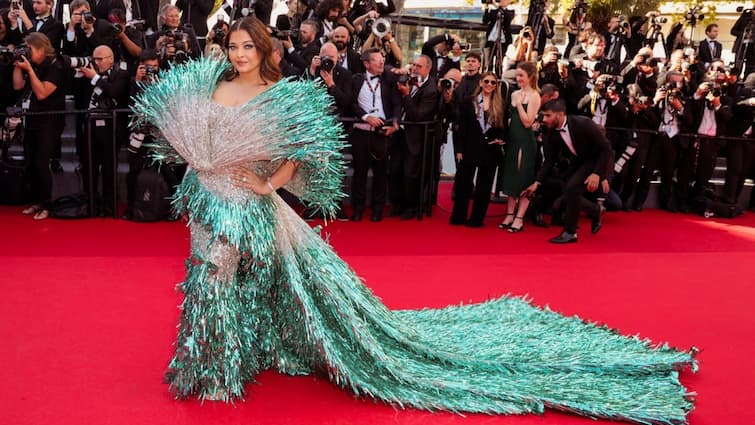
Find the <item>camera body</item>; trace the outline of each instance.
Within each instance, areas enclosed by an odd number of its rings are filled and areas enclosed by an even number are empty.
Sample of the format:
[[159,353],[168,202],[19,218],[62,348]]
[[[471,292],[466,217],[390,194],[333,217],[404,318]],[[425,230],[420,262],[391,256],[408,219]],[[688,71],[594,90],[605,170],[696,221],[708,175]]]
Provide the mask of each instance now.
[[86,11],[86,10],[81,12],[81,18],[84,23],[91,25],[95,23],[96,19],[92,12],[90,11]]
[[19,10],[22,8],[21,1],[22,0],[11,0],[10,5],[10,9],[13,10]]
[[401,84],[406,84],[410,86],[414,86],[415,85],[419,82],[419,78],[417,76],[411,75],[400,75],[398,78],[398,83]]
[[285,40],[289,38],[296,39],[299,35],[299,29],[283,30],[278,29],[274,27],[270,27],[272,32],[272,36],[280,40]]
[[30,50],[27,46],[23,44],[15,47],[0,46],[0,63],[7,65],[11,64],[17,61],[20,61],[22,56],[29,58],[31,54]]
[[159,73],[159,68],[155,66],[151,65],[145,65],[145,73],[147,77],[152,78],[157,75],[158,71]]
[[440,87],[444,90],[448,90],[453,89],[456,84],[454,80],[446,78],[440,80]]
[[336,63],[335,62],[331,57],[327,56],[320,56],[320,69],[327,72],[331,72],[335,67]]

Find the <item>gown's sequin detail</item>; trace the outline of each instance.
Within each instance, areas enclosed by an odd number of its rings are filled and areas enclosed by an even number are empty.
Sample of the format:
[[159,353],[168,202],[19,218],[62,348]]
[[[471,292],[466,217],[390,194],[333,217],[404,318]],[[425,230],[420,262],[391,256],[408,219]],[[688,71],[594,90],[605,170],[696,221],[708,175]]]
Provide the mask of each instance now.
[[331,213],[338,201],[343,170],[341,128],[329,114],[326,90],[312,82],[280,82],[241,108],[224,108],[209,101],[224,64],[203,59],[177,68],[144,91],[134,108],[140,117],[161,129],[175,152],[163,145],[157,149],[161,159],[183,158],[192,168],[179,188],[174,204],[191,218],[192,250],[182,288],[185,294],[174,357],[166,377],[175,396],[228,400],[244,396],[244,387],[259,371],[272,368],[288,374],[321,374],[354,393],[405,406],[461,412],[513,413],[541,412],[547,407],[594,417],[602,417],[646,423],[684,423],[692,406],[691,395],[678,381],[678,369],[695,365],[693,354],[633,337],[625,337],[613,330],[537,307],[520,298],[504,297],[483,303],[435,309],[389,311],[325,242],[276,195],[260,196],[234,188],[227,175],[232,166],[244,164],[268,176],[283,159],[293,159],[301,164],[290,187],[303,199]]

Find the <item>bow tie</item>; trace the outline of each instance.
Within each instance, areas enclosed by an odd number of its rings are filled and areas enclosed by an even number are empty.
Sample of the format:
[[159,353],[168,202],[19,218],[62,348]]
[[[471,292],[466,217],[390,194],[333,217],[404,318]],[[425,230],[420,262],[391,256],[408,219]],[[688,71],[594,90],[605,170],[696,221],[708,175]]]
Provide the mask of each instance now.
[[568,129],[565,125],[565,127],[557,129],[558,132],[565,133],[569,130]]
[[370,77],[370,81],[371,80],[379,79],[381,77],[378,75],[374,75]]
[[46,20],[50,17],[48,16],[49,17],[45,17],[43,18],[37,17],[35,18],[35,22],[39,23],[40,22],[44,22],[42,23],[46,22]]

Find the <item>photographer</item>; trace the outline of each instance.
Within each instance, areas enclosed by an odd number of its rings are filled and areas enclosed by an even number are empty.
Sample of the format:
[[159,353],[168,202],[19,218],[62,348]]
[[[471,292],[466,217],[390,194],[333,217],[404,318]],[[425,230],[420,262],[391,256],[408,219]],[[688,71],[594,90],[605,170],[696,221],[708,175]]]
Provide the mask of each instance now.
[[[135,129],[130,133],[128,145],[128,156],[129,170],[126,177],[127,191],[127,208],[124,219],[135,219],[134,213],[137,181],[139,172],[151,163],[149,156],[149,145],[162,136],[159,131],[153,126],[146,125]],[[130,84],[130,98],[134,99],[145,87],[158,79],[159,65],[159,59],[157,53],[150,49],[145,49],[140,56],[138,65]],[[173,188],[180,182],[172,164],[162,164],[159,171],[165,179],[169,188]]]
[[113,34],[113,39],[111,47],[114,51],[116,67],[120,69],[125,70],[130,74],[134,72],[137,65],[138,59],[144,47],[144,23],[137,21],[127,22],[125,12],[121,9],[115,8],[110,11],[108,19],[111,23],[111,27]]
[[[695,132],[697,136],[692,147],[696,150],[697,166],[694,170],[695,174],[694,191],[689,201],[702,196],[707,185],[712,176],[719,150],[726,144],[717,137],[727,135],[727,124],[732,119],[731,104],[733,99],[727,96],[721,85],[714,79],[701,83],[693,96],[687,103],[685,110],[688,122],[696,124]],[[714,66],[717,62],[710,65]]]
[[[53,4],[53,0],[33,0],[34,19],[30,19],[25,9],[21,7],[12,6],[9,12],[10,28],[10,32],[14,32],[21,35],[27,35],[33,32],[39,32],[46,35],[50,41],[52,47],[57,51],[60,47],[64,29],[63,25],[51,15]],[[18,26],[19,17],[23,27]]]
[[230,16],[231,22],[241,19],[248,16],[255,16],[262,22],[267,25],[269,24],[272,12],[273,0],[231,0],[232,6],[227,3],[223,6],[224,11]]
[[513,37],[511,29],[511,23],[515,15],[514,11],[506,8],[510,5],[511,0],[502,0],[496,4],[494,0],[487,1],[483,0],[483,4],[487,6],[483,15],[482,23],[487,26],[485,48],[488,63],[493,63],[499,58],[502,62],[504,57],[498,58],[496,56],[499,51],[504,56],[508,47],[513,41]]
[[658,59],[652,57],[653,53],[649,47],[643,47],[634,58],[630,61],[625,62],[622,69],[619,74],[624,84],[636,84],[638,85],[642,95],[649,96],[653,96],[656,91],[658,83],[657,69]]
[[[116,195],[113,190],[113,183],[115,175],[115,165],[113,161],[113,150],[119,146],[118,140],[113,140],[113,129],[115,125],[117,139],[124,136],[127,122],[125,118],[118,121],[117,125],[113,123],[111,110],[127,106],[130,86],[130,77],[127,72],[114,67],[114,54],[108,46],[103,45],[95,48],[93,55],[94,66],[77,68],[90,82],[93,88],[88,108],[89,110],[88,123],[91,134],[91,146],[85,144],[81,150],[80,159],[82,166],[84,189],[93,188],[90,197],[96,193],[101,169],[102,177],[102,204],[100,212],[104,216],[113,215],[116,211]],[[89,163],[90,147],[92,164]],[[90,167],[92,180],[89,181]]]
[[660,123],[660,117],[657,109],[652,107],[652,98],[646,96],[637,84],[631,84],[627,87],[630,115],[628,120],[632,123],[626,126],[643,131],[634,131],[630,133],[630,140],[624,152],[616,162],[614,169],[616,175],[612,183],[614,188],[619,191],[624,211],[637,210],[641,210],[648,196],[653,171],[657,168],[660,157],[659,147],[657,143],[652,143],[655,136],[649,131],[656,131]]
[[[275,27],[281,31],[290,31],[295,30],[297,31],[303,19],[304,13],[306,10],[306,1],[299,2],[298,0],[286,0],[287,9],[287,13],[278,15],[276,19]],[[292,34],[291,39],[294,43],[298,41],[298,33],[296,34]]]
[[705,29],[706,38],[700,41],[697,57],[702,66],[706,69],[714,59],[720,59],[722,54],[722,44],[716,40],[719,33],[719,26],[716,24],[708,24]]
[[285,39],[279,36],[286,50],[285,59],[293,66],[299,69],[306,69],[311,62],[312,57],[317,55],[322,44],[320,40],[317,36],[319,29],[319,23],[315,20],[306,20],[299,26],[298,39],[298,44],[295,48],[291,40],[291,36],[287,33]]
[[547,15],[549,7],[547,0],[534,0],[530,2],[526,25],[532,29],[533,50],[538,54],[538,57],[542,55],[546,45],[547,39],[552,39],[554,36],[555,21]]
[[398,44],[391,31],[389,29],[381,38],[372,30],[363,45],[361,51],[363,52],[369,49],[376,48],[380,49],[383,53],[386,59],[386,63],[393,68],[400,68],[403,60],[403,54],[401,48]]
[[354,28],[343,15],[344,13],[344,4],[343,0],[321,0],[318,4],[315,10],[315,17],[319,24],[321,30],[317,37],[324,37],[328,39],[331,33],[336,27],[341,26],[347,27],[347,33],[354,33]]
[[562,19],[563,24],[567,29],[568,42],[565,48],[564,53],[567,58],[569,57],[571,50],[578,42],[578,35],[590,25],[586,20],[589,5],[583,0],[575,0],[573,6],[567,9]]
[[[653,101],[661,119],[658,130],[660,134],[656,140],[660,148],[660,171],[661,183],[659,195],[659,201],[661,208],[674,212],[686,208],[686,198],[690,177],[690,158],[689,139],[685,137],[680,137],[680,133],[687,132],[690,125],[684,113],[685,104],[685,97],[681,90],[684,85],[684,78],[681,72],[674,70],[666,74],[666,83],[659,87]],[[684,200],[680,199],[680,189],[675,189],[674,182],[675,172]],[[642,187],[651,185],[648,180],[642,180],[639,185]]]
[[218,20],[216,23],[208,33],[204,52],[204,56],[214,56],[219,58],[226,56],[225,42],[229,29],[229,24],[223,20]]
[[332,96],[335,101],[336,110],[333,112],[337,115],[344,115],[349,109],[353,101],[351,89],[352,74],[348,69],[336,64],[336,59],[338,55],[337,47],[332,43],[328,42],[321,47],[319,56],[314,56],[309,66],[304,73],[303,78],[309,80],[320,79],[327,88],[328,93]]
[[[46,35],[35,31],[23,39],[29,50],[27,55],[21,55],[14,65],[13,78],[13,89],[24,90],[23,105],[30,112],[59,111],[65,109],[65,96],[63,87],[66,70]],[[26,116],[24,134],[25,153],[28,164],[32,191],[31,196],[33,204],[22,211],[25,214],[34,214],[35,220],[46,219],[49,215],[49,204],[52,192],[52,177],[50,169],[50,161],[56,146],[60,139],[64,124],[64,115],[50,115]]]
[[614,16],[610,19],[607,32],[604,35],[606,52],[605,57],[608,60],[613,62],[618,66],[621,62],[621,56],[626,40],[632,36],[631,27],[627,21],[625,15]]
[[538,74],[538,83],[540,87],[546,84],[552,84],[556,86],[562,91],[565,87],[565,82],[568,77],[568,64],[561,61],[561,54],[556,46],[551,45],[545,48],[542,58],[537,64]]
[[[727,166],[724,190],[724,202],[731,204],[736,204],[740,197],[746,179],[755,177],[755,133],[753,126],[755,119],[755,74],[751,74],[745,81],[738,95],[738,101],[732,108],[734,118],[728,127],[729,136],[743,138],[749,140],[729,140],[727,146]],[[750,210],[755,207],[755,191],[750,195],[749,206]]]
[[0,49],[12,49],[10,50],[2,51],[0,59],[0,110],[5,111],[6,107],[14,105],[16,102],[18,94],[13,90],[13,78],[12,78],[14,66],[12,59],[15,54],[14,45],[9,38],[8,28],[9,24],[8,17],[8,9],[0,9]]
[[506,56],[506,64],[503,71],[513,68],[520,62],[530,62],[535,60],[536,54],[534,47],[533,33],[531,27],[525,26],[516,38],[513,44],[509,46]]
[[195,34],[202,41],[198,44],[201,51],[204,47],[204,39],[208,32],[207,24],[207,20],[214,5],[214,0],[176,0],[175,7],[182,12],[180,22],[184,28],[190,27],[194,30]]
[[161,30],[149,36],[147,42],[147,47],[157,50],[161,58],[161,68],[166,69],[173,63],[181,63],[191,59],[196,59],[200,57],[201,51],[200,47],[193,29],[188,27],[181,26],[180,21],[180,12],[178,8],[170,4],[166,4],[160,9],[159,20],[161,26]]
[[139,30],[150,33],[158,30],[157,19],[157,9],[158,3],[151,0],[97,0],[93,9],[95,16],[100,19],[108,19],[114,9],[120,9],[125,14],[125,22],[130,23],[137,21],[141,22],[144,26]]
[[[422,47],[422,54],[429,57],[432,63],[432,68],[430,74],[434,79],[444,75],[452,68],[461,69],[460,64],[461,54],[460,39],[458,35],[445,33],[431,38],[424,43]],[[449,57],[449,52],[453,52],[454,57]]]
[[[394,209],[392,215],[401,211],[401,219],[415,219],[424,207],[420,198],[422,189],[420,185],[422,177],[422,163],[431,164],[431,158],[437,158],[437,154],[433,155],[436,145],[423,125],[405,125],[398,134],[390,151],[389,170],[389,192]],[[404,113],[402,121],[416,122],[433,121],[437,113],[438,99],[437,80],[430,76],[432,64],[430,57],[421,55],[412,64],[410,78],[400,78],[397,87],[400,94]],[[425,175],[425,182],[435,181],[433,176]],[[433,164],[425,170],[428,175],[435,168]],[[426,150],[424,143],[425,134],[429,138]]]
[[737,8],[742,13],[731,29],[730,34],[736,37],[732,52],[736,55],[735,60],[738,69],[743,70],[745,77],[755,71],[755,46],[753,46],[755,34],[755,15],[752,8]]

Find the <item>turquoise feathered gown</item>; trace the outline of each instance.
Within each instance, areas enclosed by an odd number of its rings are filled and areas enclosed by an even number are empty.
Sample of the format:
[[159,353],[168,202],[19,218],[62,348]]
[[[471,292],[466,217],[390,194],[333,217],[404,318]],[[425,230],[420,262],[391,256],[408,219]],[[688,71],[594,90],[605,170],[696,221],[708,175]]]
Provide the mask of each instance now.
[[171,149],[156,149],[163,160],[181,158],[191,166],[175,197],[175,207],[189,216],[192,250],[182,288],[184,297],[175,353],[166,376],[175,396],[228,400],[243,396],[245,386],[259,371],[273,368],[287,374],[322,374],[355,394],[422,409],[509,414],[542,412],[546,407],[593,417],[620,419],[642,423],[685,423],[692,396],[679,382],[678,371],[687,365],[695,368],[693,354],[620,334],[610,329],[530,305],[525,299],[505,297],[478,304],[436,309],[389,311],[320,236],[276,195],[260,196],[232,186],[228,171],[237,164],[251,167],[263,176],[272,173],[285,158],[302,164],[287,188],[309,203],[331,213],[340,197],[344,166],[340,151],[343,146],[341,127],[329,113],[330,102],[325,90],[314,82],[281,81],[242,107],[230,108],[214,104],[210,98],[227,63],[207,59],[176,67],[138,96],[134,109],[140,122],[149,122],[161,130]]

